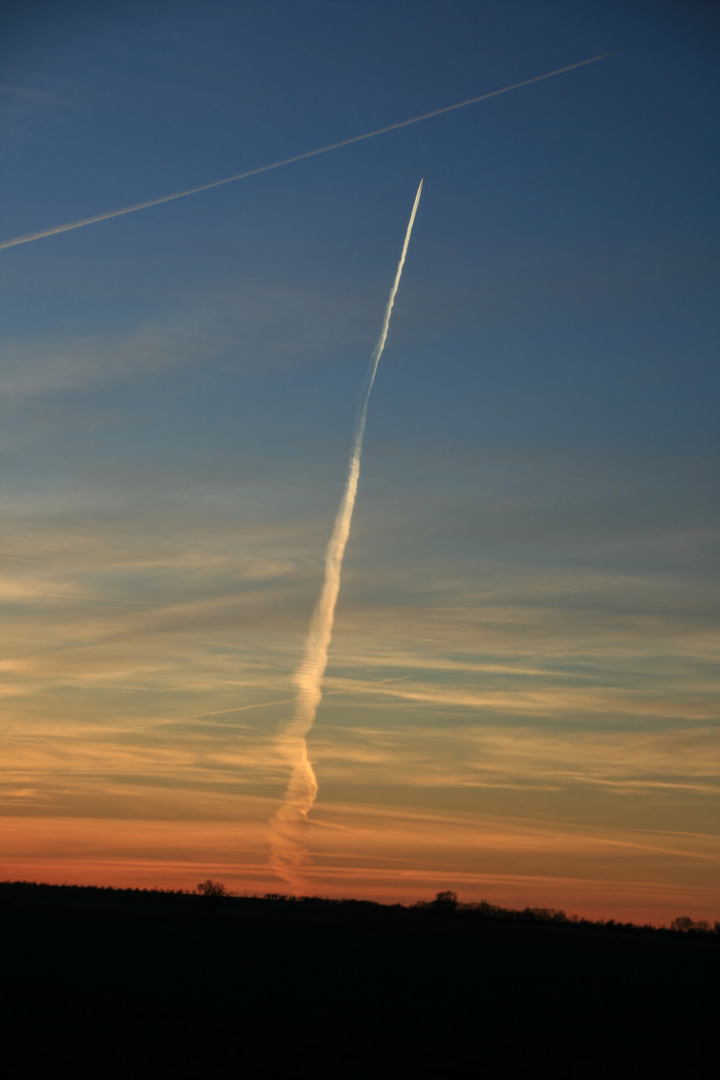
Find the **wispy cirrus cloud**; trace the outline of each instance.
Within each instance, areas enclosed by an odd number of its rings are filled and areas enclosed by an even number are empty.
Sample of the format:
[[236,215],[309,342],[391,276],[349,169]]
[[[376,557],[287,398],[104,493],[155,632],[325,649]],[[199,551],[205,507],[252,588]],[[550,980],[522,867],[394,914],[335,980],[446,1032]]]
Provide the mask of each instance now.
[[364,304],[363,297],[333,297],[333,288],[240,281],[204,297],[196,297],[183,307],[153,320],[138,320],[133,326],[70,338],[58,332],[5,340],[2,344],[3,362],[0,371],[0,394],[9,403],[50,395],[77,391],[96,384],[142,377],[176,365],[216,363],[283,368],[300,363],[315,364],[355,347],[363,364],[369,347],[362,327]]
[[23,79],[0,79],[0,136],[9,141],[19,144],[29,139],[37,123],[51,119],[56,122],[64,116],[77,110],[78,97],[68,80],[54,78],[51,85],[41,72],[30,73]]

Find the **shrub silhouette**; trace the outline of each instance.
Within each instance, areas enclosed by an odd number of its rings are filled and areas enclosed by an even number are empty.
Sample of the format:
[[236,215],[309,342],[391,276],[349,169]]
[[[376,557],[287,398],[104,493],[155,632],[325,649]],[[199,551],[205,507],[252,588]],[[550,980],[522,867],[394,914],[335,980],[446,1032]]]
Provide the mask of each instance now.
[[210,879],[198,884],[197,888],[197,892],[205,897],[213,899],[229,895],[227,890],[224,884],[220,882],[214,882]]

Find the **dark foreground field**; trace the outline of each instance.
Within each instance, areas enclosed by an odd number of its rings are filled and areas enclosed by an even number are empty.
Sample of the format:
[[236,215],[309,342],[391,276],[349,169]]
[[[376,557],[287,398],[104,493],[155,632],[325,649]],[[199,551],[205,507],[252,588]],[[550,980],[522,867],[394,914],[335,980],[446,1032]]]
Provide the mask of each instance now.
[[450,902],[412,909],[351,902],[241,898],[210,898],[180,894],[0,884],[2,931],[0,1045],[6,1076],[49,1077],[69,1071],[73,1076],[241,1077],[336,1078],[510,1077],[565,1078],[699,1078],[719,1075],[720,934],[678,933],[586,924],[458,910]]

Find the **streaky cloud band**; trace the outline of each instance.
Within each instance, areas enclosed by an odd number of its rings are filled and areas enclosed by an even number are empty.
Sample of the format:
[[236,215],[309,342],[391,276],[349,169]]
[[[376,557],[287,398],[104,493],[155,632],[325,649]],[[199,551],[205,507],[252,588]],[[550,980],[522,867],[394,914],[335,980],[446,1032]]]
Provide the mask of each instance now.
[[619,50],[613,50],[483,94],[365,133],[352,137],[218,180],[209,182],[183,191],[159,197],[129,206],[8,239],[0,242],[0,249],[9,248],[166,203],[272,170],[393,131],[509,92],[599,61],[615,54]]

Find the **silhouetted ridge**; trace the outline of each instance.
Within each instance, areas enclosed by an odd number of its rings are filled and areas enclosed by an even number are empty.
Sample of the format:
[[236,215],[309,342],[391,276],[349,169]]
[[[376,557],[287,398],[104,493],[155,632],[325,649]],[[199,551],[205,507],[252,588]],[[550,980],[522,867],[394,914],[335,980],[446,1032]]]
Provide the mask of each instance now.
[[489,903],[463,904],[450,890],[412,906],[305,897],[227,895],[222,883],[205,881],[196,893],[14,882],[0,884],[3,949],[0,989],[0,1046],[6,1075],[43,1079],[70,1071],[76,1077],[126,1078],[140,1073],[181,1078],[211,1074],[298,1080],[425,1080],[509,1080],[518,1076],[544,1080],[645,1080],[649,1077],[715,1077],[717,1064],[716,1023],[720,1005],[720,933],[702,929],[683,916],[673,930],[575,919],[553,909],[508,910]]
[[222,911],[225,918],[241,917],[254,912],[278,917],[308,915],[332,920],[365,919],[376,922],[386,920],[394,926],[403,921],[407,926],[428,925],[438,919],[452,919],[455,927],[471,927],[480,920],[573,927],[660,934],[701,935],[708,938],[720,937],[720,922],[695,921],[687,916],[677,916],[668,928],[610,920],[591,920],[567,914],[562,910],[542,907],[507,908],[484,901],[461,903],[454,891],[439,892],[433,900],[406,905],[347,898],[342,899],[269,893],[261,895],[238,894],[230,891],[221,883],[208,880],[198,885],[196,892],[156,888],[118,888],[110,886],[62,885],[27,882],[0,882],[0,907],[53,908],[59,911],[82,907],[121,911],[154,911],[177,915],[203,912],[210,902],[214,911]]

